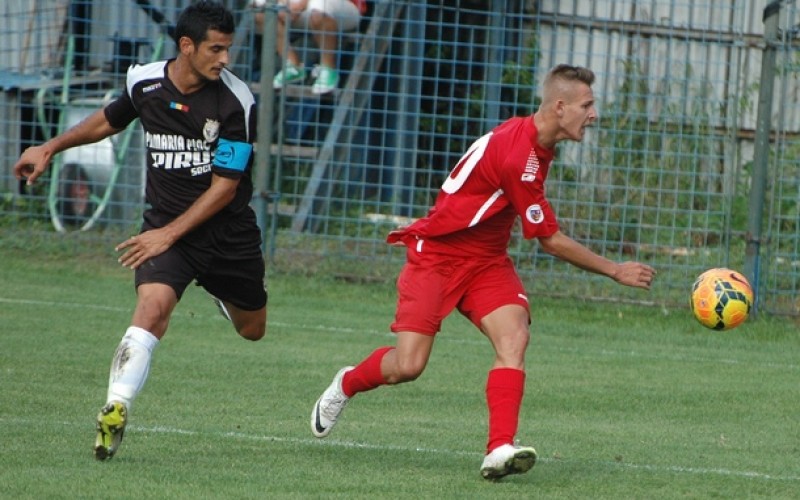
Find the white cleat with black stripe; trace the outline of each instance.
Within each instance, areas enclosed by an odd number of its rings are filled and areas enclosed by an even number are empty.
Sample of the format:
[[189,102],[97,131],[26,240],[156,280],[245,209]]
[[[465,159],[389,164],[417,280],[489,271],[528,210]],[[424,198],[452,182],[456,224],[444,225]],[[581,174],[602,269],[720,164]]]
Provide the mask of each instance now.
[[337,420],[349,401],[349,399],[342,390],[342,380],[345,373],[353,369],[351,365],[339,370],[331,384],[322,394],[315,404],[311,416],[311,429],[313,434],[318,438],[324,438],[330,433]]

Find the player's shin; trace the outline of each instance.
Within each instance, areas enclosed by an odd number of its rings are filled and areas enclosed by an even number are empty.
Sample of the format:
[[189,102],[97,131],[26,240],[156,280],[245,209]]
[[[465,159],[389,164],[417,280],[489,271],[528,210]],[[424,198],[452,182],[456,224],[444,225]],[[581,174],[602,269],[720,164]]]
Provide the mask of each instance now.
[[110,372],[107,402],[117,401],[123,403],[129,411],[133,401],[143,386],[148,374],[153,350],[158,343],[158,339],[149,332],[141,328],[131,326],[127,330],[115,352]]
[[385,355],[394,348],[392,347],[382,347],[375,350],[352,370],[345,374],[342,383],[342,387],[345,394],[350,397],[360,392],[368,391],[387,383],[387,382],[381,371],[381,363]]
[[486,394],[489,417],[489,432],[487,446],[487,453],[504,444],[514,444],[514,439],[517,431],[520,408],[524,392],[525,372],[520,370],[509,368],[495,368],[489,372],[486,387]]

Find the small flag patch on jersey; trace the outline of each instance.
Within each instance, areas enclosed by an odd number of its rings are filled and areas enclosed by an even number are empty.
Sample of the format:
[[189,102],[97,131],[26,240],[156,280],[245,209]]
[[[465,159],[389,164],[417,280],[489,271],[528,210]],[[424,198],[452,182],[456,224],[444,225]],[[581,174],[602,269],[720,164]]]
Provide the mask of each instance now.
[[189,112],[189,106],[180,103],[174,102],[170,102],[170,107],[171,109],[175,109],[184,112]]

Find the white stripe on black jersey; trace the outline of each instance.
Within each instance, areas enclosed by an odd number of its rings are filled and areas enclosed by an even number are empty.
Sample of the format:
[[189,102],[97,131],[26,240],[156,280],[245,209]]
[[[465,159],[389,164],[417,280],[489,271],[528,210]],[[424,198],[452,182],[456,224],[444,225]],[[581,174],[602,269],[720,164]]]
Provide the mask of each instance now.
[[[239,101],[245,113],[245,123],[250,123],[251,113],[255,106],[255,99],[247,84],[242,81],[225,68],[221,73],[220,77]],[[251,143],[255,141],[250,140],[250,130],[248,126],[247,133],[247,138],[244,142]]]

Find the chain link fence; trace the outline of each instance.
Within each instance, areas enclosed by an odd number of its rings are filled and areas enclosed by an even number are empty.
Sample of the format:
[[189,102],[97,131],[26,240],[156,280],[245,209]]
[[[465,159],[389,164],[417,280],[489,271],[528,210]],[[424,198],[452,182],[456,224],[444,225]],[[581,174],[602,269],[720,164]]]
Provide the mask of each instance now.
[[[586,65],[598,75],[595,91],[600,118],[582,143],[561,144],[548,180],[548,194],[564,231],[612,260],[644,260],[659,269],[658,281],[650,293],[628,290],[559,262],[540,251],[536,242],[514,238],[510,250],[532,295],[559,295],[574,300],[624,300],[664,306],[685,306],[693,278],[708,267],[753,268],[761,311],[800,315],[800,188],[797,36],[799,21],[796,2],[655,0],[641,1],[391,1],[372,0],[358,28],[339,35],[339,88],[326,95],[311,94],[308,81],[273,91],[270,80],[284,58],[275,55],[275,36],[261,36],[254,20],[258,13],[268,20],[278,14],[274,1],[256,9],[246,1],[225,2],[235,13],[238,27],[231,68],[250,84],[259,101],[260,123],[254,203],[265,235],[265,252],[274,268],[330,273],[349,279],[394,279],[404,253],[383,243],[388,231],[426,213],[446,175],[471,142],[510,116],[533,113],[542,77],[556,63]],[[107,141],[64,154],[48,180],[29,190],[14,179],[10,170],[21,151],[78,121],[87,108],[101,105],[119,92],[126,65],[174,55],[168,28],[185,2],[132,0],[35,2],[8,0],[0,6],[7,43],[0,51],[0,153],[6,166],[0,174],[0,238],[57,233],[112,246],[120,235],[136,230],[143,203],[144,152],[135,129]],[[287,35],[310,70],[320,60],[313,33],[294,29]],[[774,52],[773,95],[763,96],[762,58],[770,47]],[[775,36],[765,37],[764,16],[769,7],[777,11]],[[765,98],[774,106],[767,120],[758,120]],[[746,257],[756,240],[757,259]],[[761,234],[752,234],[755,219],[761,223]]]

